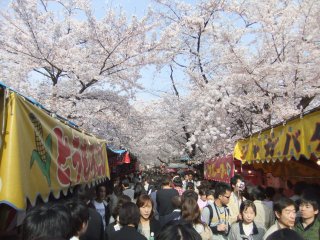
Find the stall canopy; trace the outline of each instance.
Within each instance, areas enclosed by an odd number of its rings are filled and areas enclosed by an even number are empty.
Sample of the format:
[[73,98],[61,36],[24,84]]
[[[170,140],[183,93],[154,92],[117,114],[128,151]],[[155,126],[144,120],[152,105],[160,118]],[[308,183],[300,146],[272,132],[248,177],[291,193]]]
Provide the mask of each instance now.
[[115,149],[111,146],[107,146],[107,151],[109,163],[110,170],[111,174],[111,178],[114,178],[124,176],[133,173],[140,168],[138,166],[139,164],[137,160],[137,159],[133,154],[128,151],[124,149]]
[[16,209],[25,209],[28,198],[33,206],[38,196],[47,201],[51,192],[57,199],[62,191],[65,195],[69,188],[78,184],[93,184],[101,181],[110,176],[106,150],[106,142],[81,131],[69,122],[56,116],[52,117],[46,110],[34,104],[34,102],[9,89],[3,85],[0,85],[0,103],[1,137],[0,145],[1,149],[0,154],[0,203],[5,203]]
[[234,158],[241,160],[244,163],[254,164],[256,168],[260,168],[267,172],[271,172],[275,176],[302,177],[319,178],[320,169],[317,163],[320,153],[320,109],[318,108],[305,115],[299,116],[285,123],[283,123],[275,127],[255,134],[245,139],[239,140],[236,144],[234,151]]

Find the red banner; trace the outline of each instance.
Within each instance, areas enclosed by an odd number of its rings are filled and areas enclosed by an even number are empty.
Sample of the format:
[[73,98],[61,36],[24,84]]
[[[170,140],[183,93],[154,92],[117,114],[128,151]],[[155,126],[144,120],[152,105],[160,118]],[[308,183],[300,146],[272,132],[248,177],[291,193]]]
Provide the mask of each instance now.
[[229,183],[231,178],[234,176],[234,168],[233,157],[234,156],[230,155],[228,156],[220,157],[210,160],[206,161],[204,164],[204,175],[205,179]]

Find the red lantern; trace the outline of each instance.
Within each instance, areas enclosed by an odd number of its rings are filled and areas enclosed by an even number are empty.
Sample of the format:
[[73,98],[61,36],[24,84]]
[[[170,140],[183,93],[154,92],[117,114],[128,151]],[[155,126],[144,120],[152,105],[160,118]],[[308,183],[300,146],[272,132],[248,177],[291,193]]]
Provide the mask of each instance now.
[[126,152],[124,158],[124,163],[130,163],[131,162],[129,154],[129,152]]

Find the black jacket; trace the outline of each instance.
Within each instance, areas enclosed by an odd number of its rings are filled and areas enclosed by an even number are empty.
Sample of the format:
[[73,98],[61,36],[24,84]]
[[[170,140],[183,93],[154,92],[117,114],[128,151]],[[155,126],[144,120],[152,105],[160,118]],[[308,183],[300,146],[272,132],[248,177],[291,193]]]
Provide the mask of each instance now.
[[109,237],[109,240],[148,240],[144,236],[137,231],[135,227],[125,226],[118,231],[112,232]]
[[159,215],[160,216],[164,216],[170,214],[174,209],[174,207],[172,203],[172,198],[175,196],[179,196],[179,194],[177,190],[173,189],[161,189],[157,191],[156,196],[157,208]]
[[102,218],[100,214],[94,209],[89,208],[89,218],[87,231],[80,237],[80,240],[104,240],[104,228]]
[[153,232],[155,237],[156,236],[157,236],[161,229],[161,226],[159,221],[153,218],[150,221],[150,233]]
[[[110,220],[111,214],[110,206],[107,202],[103,201],[103,202],[105,209],[105,220],[106,226],[108,225]],[[96,209],[93,202],[90,202],[88,206],[88,207],[96,210]]]
[[165,226],[168,223],[174,220],[180,220],[181,218],[181,211],[174,210],[173,212],[167,215],[162,217],[160,223],[161,227]]
[[[153,218],[150,221],[150,233],[153,232],[155,237],[156,236],[160,231],[161,230],[161,226],[159,221]],[[115,222],[110,224],[109,224],[106,229],[105,238],[105,240],[109,240],[111,235],[115,232],[115,228],[114,227],[116,223]]]

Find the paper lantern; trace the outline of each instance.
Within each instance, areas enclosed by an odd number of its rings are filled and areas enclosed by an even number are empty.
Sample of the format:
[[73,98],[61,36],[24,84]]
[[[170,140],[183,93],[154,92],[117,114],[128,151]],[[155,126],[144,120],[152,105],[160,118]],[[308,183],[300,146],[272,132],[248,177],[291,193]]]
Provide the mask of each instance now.
[[124,163],[130,163],[131,162],[129,154],[129,152],[126,152],[124,158]]

